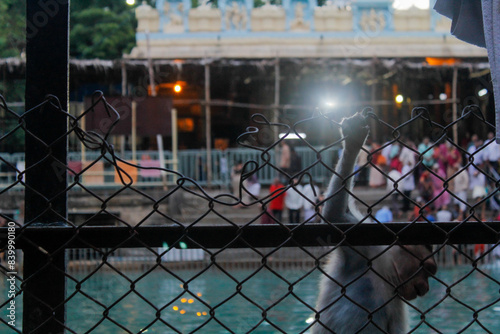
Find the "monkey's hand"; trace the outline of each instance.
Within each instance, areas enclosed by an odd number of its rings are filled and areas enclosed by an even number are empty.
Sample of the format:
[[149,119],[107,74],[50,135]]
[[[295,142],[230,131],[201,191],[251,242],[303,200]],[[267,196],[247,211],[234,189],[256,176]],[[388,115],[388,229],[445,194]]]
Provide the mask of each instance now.
[[345,138],[344,145],[346,149],[355,150],[360,150],[364,143],[367,137],[369,132],[369,128],[365,117],[359,112],[352,116],[353,117],[345,118],[341,121],[342,133]]

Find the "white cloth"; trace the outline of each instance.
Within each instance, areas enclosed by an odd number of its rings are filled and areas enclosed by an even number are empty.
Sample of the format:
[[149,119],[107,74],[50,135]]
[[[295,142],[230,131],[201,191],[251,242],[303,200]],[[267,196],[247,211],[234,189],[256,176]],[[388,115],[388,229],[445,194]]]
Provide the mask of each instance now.
[[436,220],[439,222],[448,222],[452,221],[452,213],[448,210],[439,210],[436,214]]
[[401,178],[401,173],[398,171],[394,169],[388,173],[388,175],[386,188],[388,191],[392,191],[394,188],[394,183],[398,183],[398,189],[401,190],[400,185],[401,187],[401,182],[398,182]]
[[[415,166],[416,158],[416,153],[410,149],[405,146],[404,146],[401,151],[401,153],[399,157],[400,160],[403,165],[404,166],[408,164],[408,162],[410,163],[410,167],[414,167]],[[403,175],[405,174],[404,172]]]
[[286,191],[285,204],[285,205],[288,209],[297,210],[303,207],[304,199],[303,196],[299,193],[302,193],[302,189],[303,190],[301,185],[296,185],[295,188],[291,188]]
[[469,168],[469,189],[472,190],[472,196],[475,200],[477,198],[486,196],[486,179],[485,175],[473,166],[471,165]]
[[459,173],[453,178],[453,186],[454,184],[453,192],[459,193],[460,192],[466,191],[469,187],[469,176],[467,171],[465,170],[464,170]]
[[259,197],[261,187],[260,183],[256,182],[255,183],[249,184],[247,187],[248,192],[252,195],[256,197]]
[[412,172],[412,167],[408,165],[404,165],[402,168],[402,173],[400,174],[404,175],[408,174],[401,182],[401,190],[404,191],[413,191],[415,188],[415,183],[414,172]]
[[303,201],[303,208],[306,210],[310,210],[315,208],[315,204],[317,199],[317,196],[320,194],[318,186],[314,186],[314,190],[313,192],[313,187],[308,183],[309,184],[305,184],[302,188],[302,192],[305,198]]
[[482,186],[478,185],[473,188],[472,195],[473,199],[482,198],[486,196],[487,194],[485,187],[486,186]]
[[467,208],[467,202],[468,204],[467,197],[467,191],[465,190],[461,191],[455,192],[454,193],[456,197],[453,198],[453,203],[459,205],[461,211],[464,212]]

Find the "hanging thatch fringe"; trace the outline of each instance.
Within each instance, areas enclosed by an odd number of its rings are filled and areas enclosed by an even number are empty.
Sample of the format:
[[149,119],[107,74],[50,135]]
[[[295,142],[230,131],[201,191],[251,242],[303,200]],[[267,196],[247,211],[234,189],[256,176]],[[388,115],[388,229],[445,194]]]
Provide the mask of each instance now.
[[[312,59],[288,58],[282,60],[297,64],[352,67],[359,68],[374,66],[392,69],[395,67],[413,69],[417,69],[434,68],[423,60],[381,59],[342,59],[324,58]],[[156,59],[152,61],[154,65],[179,67],[180,64],[201,65],[208,63],[215,66],[257,66],[261,67],[274,66],[276,59],[193,59],[171,60]],[[70,59],[70,66],[77,71],[85,71],[89,70],[97,72],[104,72],[112,70],[119,70],[124,63],[127,69],[142,68],[147,68],[147,60],[127,59],[110,60],[92,59],[81,60],[79,59]],[[4,72],[13,73],[24,71],[25,65],[25,59],[17,58],[5,58],[0,60],[0,73]],[[464,61],[448,66],[440,66],[443,67],[456,67],[460,69],[466,69],[472,72],[478,72],[489,69],[489,64],[486,59],[481,59],[477,62],[471,61]]]

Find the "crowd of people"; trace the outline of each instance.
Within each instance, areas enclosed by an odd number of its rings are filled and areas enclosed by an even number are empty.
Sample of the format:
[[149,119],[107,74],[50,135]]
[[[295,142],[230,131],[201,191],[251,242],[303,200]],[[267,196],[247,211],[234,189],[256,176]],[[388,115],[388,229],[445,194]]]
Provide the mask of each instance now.
[[[393,197],[374,212],[373,217],[380,222],[423,220],[445,222],[466,220],[472,215],[474,219],[486,220],[487,206],[492,220],[500,220],[500,201],[496,195],[496,183],[499,178],[500,146],[495,141],[493,133],[489,133],[484,140],[477,135],[472,135],[469,141],[459,146],[447,140],[434,143],[427,137],[417,144],[407,139],[379,144],[374,142],[366,145],[358,157],[356,165],[355,185],[373,188],[383,188]],[[282,144],[281,149],[282,153],[279,168],[284,172],[275,178],[265,197],[269,199],[266,206],[266,211],[261,220],[263,224],[278,222],[293,224],[321,222],[321,204],[324,199],[323,191],[308,178],[306,182],[299,177],[302,165],[293,148],[286,144]],[[237,180],[242,166],[240,162],[235,169],[233,180]],[[255,182],[249,179],[245,182],[245,188],[251,190]],[[484,251],[484,245],[476,245],[475,253],[480,254]],[[232,189],[238,189],[236,181]],[[258,198],[259,186],[254,198]],[[290,183],[290,175],[295,177]]]
[[[375,142],[366,145],[357,159],[356,185],[386,189],[392,196],[388,206],[381,208],[378,217],[384,221],[412,221],[417,220],[440,221],[462,220],[472,213],[477,219],[486,220],[486,206],[495,214],[491,218],[499,218],[500,206],[496,196],[487,196],[496,190],[495,183],[499,178],[500,145],[496,144],[492,132],[483,140],[477,135],[472,135],[469,141],[459,146],[447,140],[434,143],[427,137],[417,144],[405,137],[398,141],[387,142],[381,145]],[[310,181],[300,183],[297,176],[293,181],[293,187],[287,187],[291,182],[284,176],[299,175],[302,167],[299,158],[292,147],[283,142],[279,167],[284,173],[276,177],[269,189],[270,200],[267,206],[266,222],[278,221],[296,224],[303,222],[320,222],[318,205],[323,199],[322,189]],[[260,186],[257,180],[247,179],[244,186],[258,197]],[[238,190],[238,179],[243,164],[239,163],[233,169],[233,189]],[[239,196],[236,190],[234,196]],[[283,221],[284,216],[288,221]]]
[[[483,140],[477,135],[472,135],[469,142],[462,147],[446,140],[433,144],[427,136],[417,145],[410,140],[405,139],[395,142],[389,142],[381,146],[376,143],[365,146],[365,152],[358,158],[358,167],[367,166],[368,174],[365,179],[370,187],[387,187],[387,191],[399,190],[393,192],[397,198],[401,198],[401,206],[396,206],[397,201],[393,201],[393,213],[398,216],[406,212],[410,212],[409,217],[401,217],[412,220],[420,217],[420,210],[411,210],[416,206],[411,203],[421,203],[426,214],[432,219],[439,213],[445,211],[451,211],[451,218],[456,219],[471,212],[471,207],[476,217],[482,220],[486,219],[486,204],[493,211],[499,211],[500,207],[497,202],[496,196],[488,196],[495,188],[495,182],[498,178],[499,172],[500,146],[495,142],[493,133],[489,133],[487,139]],[[448,214],[440,214],[440,218],[450,218]],[[367,164],[369,159],[371,163]]]

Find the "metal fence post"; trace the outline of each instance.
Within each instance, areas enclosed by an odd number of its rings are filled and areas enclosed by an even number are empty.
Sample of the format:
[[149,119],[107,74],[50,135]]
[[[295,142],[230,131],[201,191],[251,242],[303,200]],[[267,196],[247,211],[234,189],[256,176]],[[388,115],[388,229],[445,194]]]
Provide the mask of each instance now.
[[[67,172],[65,167],[67,159],[67,117],[57,107],[47,104],[40,108],[32,109],[44,101],[48,93],[58,97],[63,109],[67,111],[68,91],[69,27],[69,0],[50,1],[26,0],[26,9],[26,110],[31,110],[26,116],[25,154],[26,153],[25,223],[29,226],[47,227],[64,224],[67,214]],[[23,333],[63,333],[65,321],[65,263],[64,250],[55,252],[56,246],[51,249],[42,249],[34,246],[24,249],[23,312]]]

